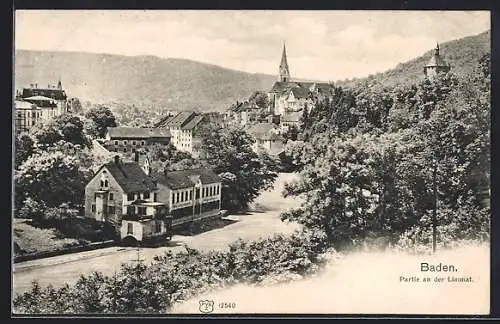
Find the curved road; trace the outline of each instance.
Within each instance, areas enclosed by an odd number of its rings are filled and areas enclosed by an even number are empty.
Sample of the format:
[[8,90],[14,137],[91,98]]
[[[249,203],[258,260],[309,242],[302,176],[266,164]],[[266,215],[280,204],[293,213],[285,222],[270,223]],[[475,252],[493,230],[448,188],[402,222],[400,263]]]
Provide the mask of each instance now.
[[13,265],[13,293],[20,293],[29,289],[32,281],[36,280],[43,286],[51,284],[55,287],[61,286],[65,283],[74,283],[81,274],[89,274],[95,271],[99,271],[109,276],[119,269],[122,263],[133,262],[139,257],[146,262],[150,262],[155,255],[160,255],[169,250],[176,252],[184,250],[184,244],[190,247],[201,250],[226,249],[228,244],[239,238],[250,240],[280,232],[290,232],[299,227],[295,224],[285,224],[278,218],[281,211],[298,205],[298,202],[290,198],[282,198],[280,194],[284,183],[296,176],[292,174],[280,174],[273,190],[262,193],[256,200],[254,206],[255,211],[244,215],[231,215],[224,218],[229,224],[221,228],[214,229],[194,236],[188,236],[174,235],[171,241],[164,246],[153,248],[133,248],[113,247],[53,257],[17,263]]

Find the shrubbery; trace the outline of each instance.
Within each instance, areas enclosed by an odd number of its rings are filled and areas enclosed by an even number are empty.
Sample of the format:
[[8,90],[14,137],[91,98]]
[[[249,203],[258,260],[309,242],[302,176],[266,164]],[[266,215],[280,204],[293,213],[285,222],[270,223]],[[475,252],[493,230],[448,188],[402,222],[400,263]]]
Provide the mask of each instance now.
[[111,276],[105,276],[100,273],[80,277],[76,284],[56,289],[50,287],[42,288],[35,282],[30,291],[16,296],[13,303],[15,313],[42,313],[46,314],[77,313],[167,313],[174,303],[183,301],[210,289],[225,287],[237,283],[259,284],[270,279],[285,280],[308,275],[317,270],[323,261],[321,255],[327,251],[324,238],[319,234],[307,232],[298,232],[290,236],[280,235],[254,242],[235,241],[227,251],[214,251],[203,253],[186,247],[187,252],[175,254],[169,253],[156,257],[152,264],[123,265],[120,271]]

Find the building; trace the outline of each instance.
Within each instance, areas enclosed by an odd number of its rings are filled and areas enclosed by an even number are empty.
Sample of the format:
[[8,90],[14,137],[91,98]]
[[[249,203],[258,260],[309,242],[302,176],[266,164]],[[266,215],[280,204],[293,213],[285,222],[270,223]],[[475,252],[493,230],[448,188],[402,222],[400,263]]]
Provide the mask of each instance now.
[[284,139],[281,133],[281,129],[272,123],[256,123],[258,124],[251,125],[247,128],[247,132],[256,140],[252,146],[253,150],[256,152],[263,150],[272,155],[279,155],[284,149]]
[[213,171],[206,169],[199,169],[180,171],[174,171],[161,174],[155,174],[151,172],[149,161],[146,156],[136,152],[132,161],[122,160],[119,156],[115,156],[113,160],[103,165],[85,187],[85,217],[92,219],[103,224],[107,223],[113,227],[122,240],[133,240],[141,242],[159,239],[172,235],[171,227],[206,218],[221,216],[221,180]]
[[171,143],[175,146],[177,150],[190,153],[194,156],[198,156],[201,149],[201,138],[199,132],[201,126],[207,123],[214,122],[208,115],[196,112],[184,111],[186,112],[180,112],[173,117],[165,117],[156,124],[156,127],[169,129],[171,134]]
[[105,143],[102,145],[109,151],[114,152],[127,153],[134,152],[141,148],[155,144],[168,145],[171,140],[171,135],[169,129],[155,128],[123,127],[108,127],[105,137]]
[[123,161],[116,155],[113,160],[103,165],[85,187],[85,216],[101,223],[107,223],[113,226],[124,240],[128,235],[138,241],[142,241],[166,235],[170,225],[165,204],[158,201],[157,187],[153,180],[148,176],[136,161]]
[[434,80],[439,74],[443,74],[449,72],[452,67],[447,63],[442,55],[440,55],[440,49],[439,44],[436,44],[433,55],[429,61],[424,67],[424,74],[426,78],[430,80]]
[[43,110],[42,118],[46,119],[51,118],[57,115],[60,115],[68,111],[68,99],[66,94],[62,87],[61,81],[59,79],[57,86],[48,85],[47,88],[39,88],[37,83],[31,84],[29,88],[24,88],[18,92],[16,98],[19,100],[27,101],[35,104]]
[[24,101],[19,100],[15,100],[15,124],[16,133],[18,134],[22,132],[28,132],[31,128],[33,126],[39,123],[42,118],[42,109],[34,104]]
[[333,84],[325,82],[307,81],[293,81],[290,75],[290,72],[287,60],[286,49],[285,45],[284,45],[280,64],[278,81],[276,81],[268,92],[269,106],[269,111],[275,115],[282,116],[289,112],[298,112],[305,108],[311,110],[316,100],[330,96],[334,88]]
[[191,221],[212,217],[220,215],[221,201],[221,192],[222,190],[220,177],[210,170],[202,168],[198,169],[179,171],[167,171],[166,173],[153,176],[158,186],[158,200],[164,202],[168,207],[168,213],[172,218],[172,223],[174,226]]

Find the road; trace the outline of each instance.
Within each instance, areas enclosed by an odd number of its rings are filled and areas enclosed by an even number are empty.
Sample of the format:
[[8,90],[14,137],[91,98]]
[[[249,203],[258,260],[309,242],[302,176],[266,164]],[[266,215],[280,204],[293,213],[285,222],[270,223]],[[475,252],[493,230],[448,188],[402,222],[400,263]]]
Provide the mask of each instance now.
[[285,224],[278,218],[281,211],[297,206],[299,202],[291,198],[282,198],[280,194],[284,183],[296,176],[291,174],[280,174],[273,189],[262,193],[255,201],[253,211],[243,215],[231,215],[224,218],[228,224],[223,227],[211,230],[197,235],[189,236],[174,235],[171,241],[165,246],[153,248],[141,248],[138,252],[136,248],[113,247],[53,257],[17,263],[13,267],[13,283],[12,291],[17,294],[29,289],[32,281],[36,280],[43,286],[51,284],[55,287],[61,286],[65,283],[74,283],[81,274],[89,274],[95,271],[99,271],[107,275],[111,275],[120,268],[121,263],[134,262],[138,256],[146,262],[150,262],[155,255],[160,255],[169,250],[173,252],[185,251],[184,244],[190,247],[204,251],[211,250],[222,250],[227,248],[228,244],[239,238],[246,240],[251,240],[277,233],[284,233],[291,232],[299,227],[295,224]]

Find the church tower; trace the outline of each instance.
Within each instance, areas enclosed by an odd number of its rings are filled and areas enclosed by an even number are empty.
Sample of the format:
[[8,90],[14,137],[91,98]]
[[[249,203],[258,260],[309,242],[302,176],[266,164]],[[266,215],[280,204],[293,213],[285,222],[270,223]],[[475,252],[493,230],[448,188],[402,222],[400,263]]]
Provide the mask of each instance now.
[[279,81],[284,82],[289,82],[290,80],[290,74],[288,65],[287,61],[286,52],[286,48],[284,43],[283,48],[283,49],[281,61],[279,68]]
[[424,68],[424,71],[425,77],[431,80],[435,79],[437,75],[443,73],[447,73],[451,68],[450,66],[444,59],[440,54],[440,49],[439,44],[436,44],[436,46],[434,50],[434,54],[430,60]]

